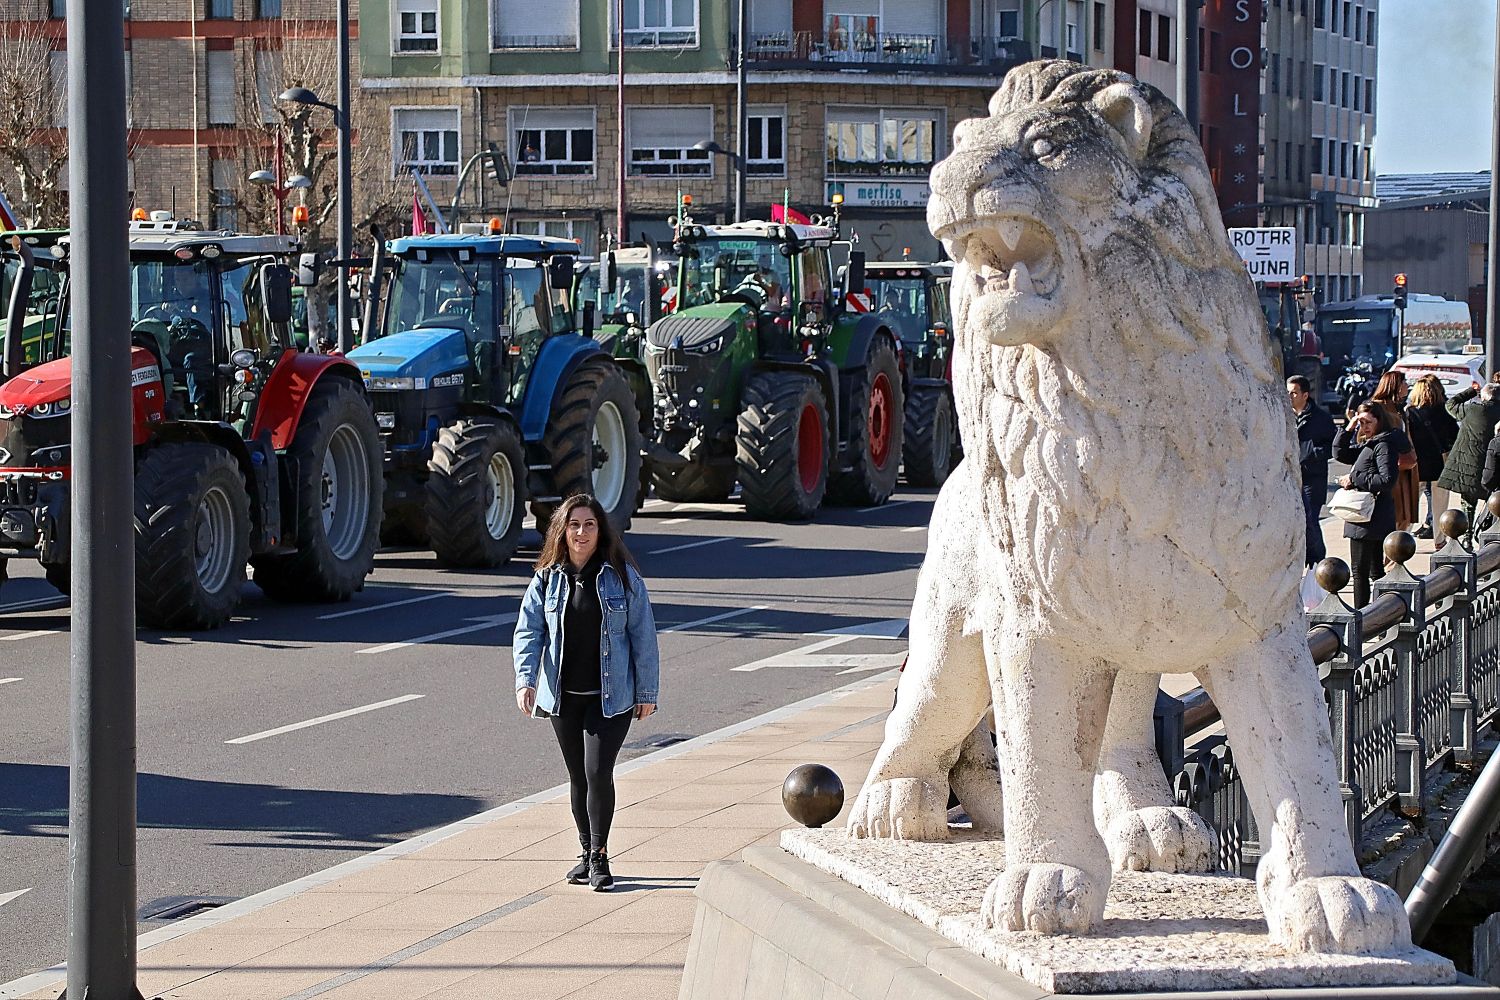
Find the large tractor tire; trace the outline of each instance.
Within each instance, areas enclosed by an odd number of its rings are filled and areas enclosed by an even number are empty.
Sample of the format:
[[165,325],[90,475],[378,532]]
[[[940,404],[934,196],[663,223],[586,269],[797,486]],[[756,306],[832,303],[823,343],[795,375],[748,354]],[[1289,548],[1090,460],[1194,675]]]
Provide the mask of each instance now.
[[857,374],[850,400],[848,453],[852,462],[851,469],[832,475],[828,489],[829,501],[836,504],[872,506],[884,504],[895,490],[901,464],[904,422],[904,414],[900,370],[895,350],[887,339],[878,336],[871,344],[863,371]]
[[383,499],[382,450],[374,415],[358,390],[346,378],[326,377],[313,389],[282,467],[285,475],[291,476],[297,551],[288,555],[261,556],[254,560],[254,582],[272,599],[291,602],[349,600],[372,570],[379,542]]
[[526,465],[521,437],[511,425],[495,421],[462,419],[440,430],[428,466],[426,507],[428,539],[440,565],[460,568],[499,567],[510,561],[517,548],[525,514]]
[[914,388],[906,403],[903,447],[904,473],[908,484],[915,487],[942,487],[961,454],[955,414],[951,395],[945,388],[923,385]]
[[736,467],[732,465],[718,465],[696,462],[677,469],[656,469],[651,473],[656,495],[661,500],[686,503],[715,503],[724,501],[731,495],[736,481]]
[[828,482],[829,448],[828,413],[824,394],[814,377],[793,372],[777,371],[752,373],[745,380],[737,429],[737,465],[742,497],[751,516],[772,520],[805,520],[812,517],[822,503]]
[[[616,531],[627,531],[637,506],[641,476],[642,449],[635,399],[628,380],[613,363],[590,360],[577,367],[554,405],[542,442],[551,464],[554,488],[562,498],[585,493],[595,495]],[[557,504],[534,502],[530,505],[540,531],[544,532]]]
[[199,630],[216,628],[228,619],[239,603],[249,552],[250,512],[246,485],[238,462],[225,449],[205,443],[169,443],[150,449],[136,467],[134,501],[137,622],[146,628]]

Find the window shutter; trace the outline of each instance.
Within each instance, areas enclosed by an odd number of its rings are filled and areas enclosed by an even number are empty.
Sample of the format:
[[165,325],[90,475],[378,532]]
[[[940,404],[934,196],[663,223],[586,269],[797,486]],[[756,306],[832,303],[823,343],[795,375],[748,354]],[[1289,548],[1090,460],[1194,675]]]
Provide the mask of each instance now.
[[578,44],[578,16],[579,0],[554,0],[548,3],[538,3],[534,0],[493,0],[494,46],[498,48],[576,48]]
[[945,10],[941,0],[902,0],[895,2],[889,0],[884,5],[883,17],[879,29],[884,35],[915,35],[941,37],[945,35]]
[[54,110],[53,122],[59,127],[67,127],[67,52],[62,50],[53,50],[49,55],[49,60]]
[[525,128],[532,129],[577,129],[582,128],[593,129],[595,121],[595,113],[593,108],[584,107],[574,108],[548,108],[525,107],[512,109],[510,118],[512,131]]
[[708,108],[652,107],[629,109],[629,142],[634,147],[688,148],[699,142],[713,138],[712,110]]
[[791,0],[751,0],[751,7],[749,13],[749,31],[751,36],[782,34],[788,35],[792,30],[792,11]]
[[233,125],[236,119],[236,104],[234,62],[234,50],[210,50],[206,53],[207,71],[208,123],[212,125],[223,124]]
[[282,91],[279,85],[282,74],[282,55],[280,51],[272,50],[258,50],[255,54],[256,86],[257,99],[262,123],[271,124],[277,122],[279,116],[276,110],[275,97]]

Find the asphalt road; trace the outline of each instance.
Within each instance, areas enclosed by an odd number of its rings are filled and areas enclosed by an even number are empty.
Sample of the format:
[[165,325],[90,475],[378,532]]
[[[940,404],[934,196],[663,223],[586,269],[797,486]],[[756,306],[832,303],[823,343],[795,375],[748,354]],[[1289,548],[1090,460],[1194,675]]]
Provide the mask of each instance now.
[[[244,897],[566,780],[549,728],[516,712],[508,642],[539,537],[529,532],[520,557],[509,568],[484,572],[442,571],[420,551],[383,551],[366,589],[347,605],[285,606],[269,602],[250,584],[239,616],[216,632],[188,636],[143,631],[138,638],[139,899],[145,915],[169,897]],[[780,525],[751,521],[738,506],[650,504],[627,536],[653,596],[663,655],[660,712],[631,730],[625,756],[650,752],[655,741],[706,733],[899,663],[906,647],[901,635],[925,545],[933,492],[903,492],[877,510],[826,509],[810,524]],[[14,561],[0,600],[0,983],[59,962],[66,954],[69,611],[35,566]]]

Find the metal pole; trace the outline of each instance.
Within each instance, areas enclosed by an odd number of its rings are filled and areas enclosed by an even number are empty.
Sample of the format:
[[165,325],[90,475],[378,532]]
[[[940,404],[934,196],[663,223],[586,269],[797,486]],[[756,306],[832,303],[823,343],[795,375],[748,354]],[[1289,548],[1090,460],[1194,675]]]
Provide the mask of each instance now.
[[71,259],[73,354],[71,573],[72,610],[68,993],[79,1000],[136,1000],[136,736],[131,349],[118,324],[130,311],[127,204],[123,5],[82,2],[67,4]]
[[[337,56],[338,96],[337,121],[339,136],[338,156],[337,214],[338,218],[337,255],[341,262],[352,259],[352,175],[350,69],[350,0],[338,0],[337,17],[339,39]],[[353,348],[352,323],[352,308],[345,265],[335,268],[337,304],[338,342],[339,352],[346,354]]]
[[617,145],[616,246],[624,245],[627,241],[626,162],[625,86],[624,55],[623,0],[615,0],[617,67],[617,99],[616,104],[618,139]]
[[1180,108],[1196,134],[1200,122],[1199,37],[1199,17],[1201,0],[1177,0],[1179,28],[1177,71],[1177,84]]
[[1492,109],[1492,144],[1488,226],[1486,309],[1485,326],[1486,370],[1492,377],[1500,363],[1500,311],[1500,269],[1497,265],[1497,252],[1500,248],[1500,3],[1497,3],[1494,78],[1494,97]]
[[1487,833],[1500,819],[1500,752],[1491,756],[1405,902],[1414,944],[1420,944],[1440,911],[1455,891],[1475,853],[1484,847]]
[[283,172],[284,144],[282,129],[278,125],[275,137],[275,167],[274,176],[276,208],[277,215],[275,229],[276,235],[285,235],[285,201],[287,194],[283,181]]
[[748,130],[748,121],[746,100],[747,4],[746,0],[738,0],[736,103],[736,156],[732,162],[735,172],[734,209],[734,222],[743,221],[745,214]]

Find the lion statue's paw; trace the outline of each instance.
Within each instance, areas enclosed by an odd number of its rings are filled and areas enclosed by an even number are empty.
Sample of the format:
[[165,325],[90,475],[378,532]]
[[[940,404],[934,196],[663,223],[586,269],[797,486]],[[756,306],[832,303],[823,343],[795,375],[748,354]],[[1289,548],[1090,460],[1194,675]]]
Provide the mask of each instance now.
[[865,785],[851,811],[847,825],[848,834],[856,838],[882,838],[911,841],[932,841],[948,839],[946,796],[930,782],[917,777],[871,781]]
[[1381,953],[1411,946],[1410,926],[1401,900],[1391,888],[1371,880],[1355,876],[1325,876],[1304,879],[1292,886],[1275,906],[1275,915],[1268,914],[1272,939],[1293,952],[1358,954]]
[[1107,888],[1080,869],[1066,865],[1050,863],[1030,863],[1007,868],[986,890],[981,918],[986,926],[1008,931],[1030,930],[1045,934],[1086,933],[1102,918]]
[[1147,871],[1177,873],[1205,872],[1211,870],[1217,851],[1217,841],[1213,832],[1197,814],[1183,807],[1147,807],[1121,814],[1110,826],[1104,838],[1108,848],[1113,869],[1117,871]]

